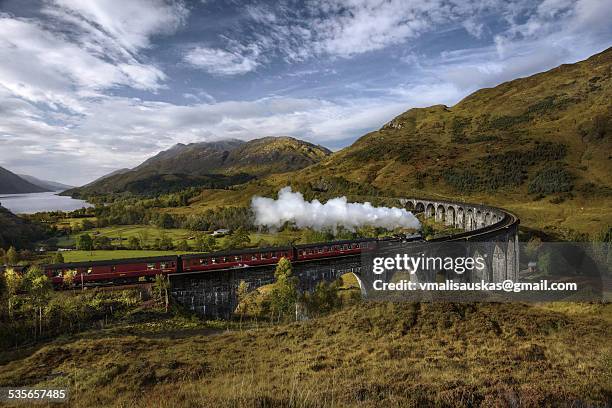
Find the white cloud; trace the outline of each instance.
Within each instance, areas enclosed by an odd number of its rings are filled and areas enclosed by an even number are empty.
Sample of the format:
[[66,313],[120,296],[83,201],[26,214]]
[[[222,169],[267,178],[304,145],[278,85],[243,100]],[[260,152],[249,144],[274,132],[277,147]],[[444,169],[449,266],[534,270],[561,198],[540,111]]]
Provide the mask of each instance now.
[[[423,86],[389,95],[382,102],[380,98],[333,101],[320,99],[280,97],[262,98],[251,101],[230,101],[214,103],[196,103],[187,106],[129,98],[102,96],[80,102],[82,110],[79,115],[65,115],[41,110],[35,105],[13,98],[0,98],[0,111],[4,115],[0,127],[0,146],[9,142],[12,150],[0,149],[0,162],[9,167],[14,166],[27,171],[28,163],[37,163],[40,167],[34,174],[40,176],[43,168],[46,175],[67,182],[78,184],[94,179],[111,169],[134,166],[151,155],[174,144],[231,138],[247,140],[265,136],[291,135],[324,145],[360,135],[365,131],[377,128],[410,106],[417,105],[420,97],[429,90]],[[442,90],[430,92],[440,97],[457,98]],[[79,172],[68,172],[66,166],[80,168]],[[38,158],[43,154],[50,158],[42,164]]]
[[159,89],[166,76],[157,66],[141,61],[137,51],[149,45],[150,36],[175,30],[182,22],[186,12],[182,3],[107,0],[96,2],[85,2],[73,0],[59,0],[45,4],[43,11],[49,18],[44,20],[20,18],[0,13],[0,85],[10,90],[14,94],[32,102],[45,103],[54,109],[60,106],[80,111],[80,98],[96,96],[103,90],[119,86],[127,86],[138,89],[152,91]]
[[93,1],[71,0],[53,0],[53,6],[46,10],[56,15],[75,16],[80,20],[81,26],[91,33],[97,36],[101,34],[105,37],[107,42],[113,41],[117,45],[132,53],[149,46],[151,37],[155,35],[173,33],[185,20],[189,11],[181,1],[149,0],[99,0]]
[[194,66],[215,75],[241,75],[255,70],[259,64],[258,59],[260,52],[258,46],[242,47],[239,49],[231,51],[227,51],[220,49],[197,46],[191,49],[185,55],[185,61]]

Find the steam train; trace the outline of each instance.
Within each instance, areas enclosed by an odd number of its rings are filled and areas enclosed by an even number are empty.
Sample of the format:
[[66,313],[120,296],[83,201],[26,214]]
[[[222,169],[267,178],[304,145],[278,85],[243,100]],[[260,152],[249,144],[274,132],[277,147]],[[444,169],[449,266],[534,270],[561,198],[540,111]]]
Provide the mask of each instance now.
[[73,283],[90,286],[109,284],[124,284],[152,280],[156,275],[200,273],[212,271],[254,267],[269,265],[275,265],[283,256],[293,263],[305,262],[323,259],[358,255],[363,251],[369,249],[374,249],[379,241],[400,240],[404,241],[419,240],[420,236],[395,236],[386,238],[368,238],[276,247],[224,251],[205,253],[100,261],[54,264],[44,266],[44,273],[49,277],[55,288],[62,288],[64,284],[64,274],[69,271],[76,271]]

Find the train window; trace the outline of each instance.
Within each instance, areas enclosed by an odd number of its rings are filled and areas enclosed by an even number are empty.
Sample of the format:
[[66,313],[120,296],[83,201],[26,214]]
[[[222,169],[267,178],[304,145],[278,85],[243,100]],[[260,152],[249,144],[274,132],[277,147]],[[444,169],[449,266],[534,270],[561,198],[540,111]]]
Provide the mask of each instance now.
[[167,268],[167,264],[165,263],[161,263],[160,265],[160,269],[165,269]]
[[239,256],[234,256],[234,261],[237,262],[241,261],[241,257]]
[[251,257],[251,260],[254,261],[258,259],[257,255],[255,254],[254,253]]
[[90,267],[88,268],[86,273],[88,274],[86,275],[90,275],[92,272],[92,268]]
[[330,248],[327,246],[326,246],[323,248],[324,252],[329,252]]
[[62,270],[55,270],[54,273],[55,276],[58,277],[62,277],[63,273],[62,274]]
[[302,250],[299,251],[299,256],[303,256],[304,255],[304,251]]
[[318,248],[318,253],[322,253],[323,251],[323,249],[322,248]]
[[221,263],[227,263],[227,257],[222,257],[221,259]]
[[150,270],[156,269],[155,268],[155,264],[153,263],[148,263],[147,265],[147,269]]
[[215,258],[211,258],[211,262],[212,264],[216,264],[217,263],[217,259]]
[[207,265],[208,263],[208,259],[206,258],[200,258],[199,261],[200,264],[203,265]]
[[282,252],[276,253],[278,252],[272,252],[272,258],[275,259],[279,256],[276,255],[280,253],[282,257]]
[[262,260],[265,259],[267,259],[267,253],[261,253],[260,255]]
[[313,254],[313,250],[312,249],[308,249],[307,252],[309,254]]
[[115,272],[116,270],[116,266],[112,266],[111,269],[112,272]]

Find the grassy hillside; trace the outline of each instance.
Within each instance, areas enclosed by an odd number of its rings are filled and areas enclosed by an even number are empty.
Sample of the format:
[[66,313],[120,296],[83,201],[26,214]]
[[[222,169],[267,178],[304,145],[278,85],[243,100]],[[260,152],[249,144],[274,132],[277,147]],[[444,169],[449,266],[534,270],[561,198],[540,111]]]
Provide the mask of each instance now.
[[406,303],[392,304],[362,303],[323,318],[273,327],[205,334],[170,326],[165,328],[163,322],[132,324],[61,339],[50,344],[3,355],[4,364],[0,366],[0,386],[28,386],[40,388],[69,387],[73,406],[152,406],[171,407],[196,406],[265,407],[286,406],[317,407],[358,405],[365,407],[414,406],[606,406],[612,397],[609,378],[611,345],[609,332],[612,316],[610,305],[569,304],[524,305],[520,304],[486,304]]
[[480,193],[509,194],[516,193],[532,197],[552,197],[572,194],[596,198],[612,196],[612,121],[612,48],[581,63],[558,67],[547,72],[505,83],[494,88],[477,91],[453,107],[437,106],[421,109],[412,109],[395,118],[377,131],[366,135],[328,160],[300,173],[309,178],[335,174],[397,191],[418,191],[473,195]]
[[81,196],[112,193],[129,192],[134,194],[151,195],[177,191],[192,186],[201,187],[206,189],[223,188],[242,183],[257,177],[300,169],[315,163],[328,156],[332,152],[322,147],[288,137],[268,137],[245,142],[234,140],[216,142],[194,143],[187,145],[179,144],[154,156],[132,170],[109,176],[80,188],[67,191],[66,194]]

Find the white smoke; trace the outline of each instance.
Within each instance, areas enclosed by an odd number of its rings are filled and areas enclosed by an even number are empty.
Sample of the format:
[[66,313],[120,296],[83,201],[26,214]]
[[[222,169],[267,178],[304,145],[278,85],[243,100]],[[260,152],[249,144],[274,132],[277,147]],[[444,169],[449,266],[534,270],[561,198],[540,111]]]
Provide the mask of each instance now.
[[363,226],[382,227],[389,230],[400,227],[419,229],[421,224],[412,213],[402,208],[374,207],[369,202],[363,203],[348,203],[346,197],[339,197],[331,199],[324,204],[316,199],[310,202],[306,201],[301,193],[292,191],[291,187],[284,187],[279,191],[277,200],[269,198],[253,196],[251,206],[255,216],[255,224],[259,226],[266,226],[272,228],[279,228],[286,222],[291,222],[300,228],[308,227],[318,230],[331,229],[335,231],[337,227],[342,226],[351,231]]

